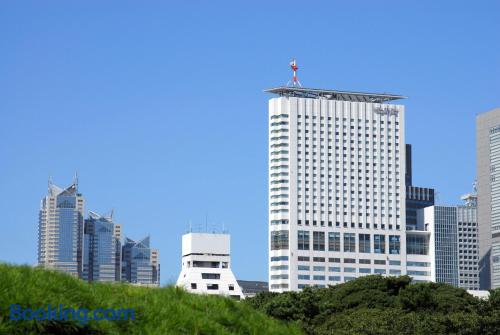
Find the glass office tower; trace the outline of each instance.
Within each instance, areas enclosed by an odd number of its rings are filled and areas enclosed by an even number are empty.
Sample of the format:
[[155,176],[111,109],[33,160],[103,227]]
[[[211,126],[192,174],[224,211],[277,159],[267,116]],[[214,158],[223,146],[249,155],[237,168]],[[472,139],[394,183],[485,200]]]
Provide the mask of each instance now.
[[78,191],[78,184],[76,178],[74,182],[66,188],[61,188],[55,185],[49,180],[48,193],[42,200],[39,215],[38,246],[38,264],[44,267],[59,270],[70,274],[77,277],[82,276],[83,251],[83,227],[84,199]]
[[135,241],[127,237],[122,248],[122,280],[135,284],[157,286],[159,285],[160,273],[158,258],[158,250],[150,248],[150,239],[149,236],[138,241]]
[[121,277],[121,229],[120,225],[114,223],[112,215],[106,217],[90,211],[89,218],[85,220],[84,245],[83,279],[90,281],[120,281]]

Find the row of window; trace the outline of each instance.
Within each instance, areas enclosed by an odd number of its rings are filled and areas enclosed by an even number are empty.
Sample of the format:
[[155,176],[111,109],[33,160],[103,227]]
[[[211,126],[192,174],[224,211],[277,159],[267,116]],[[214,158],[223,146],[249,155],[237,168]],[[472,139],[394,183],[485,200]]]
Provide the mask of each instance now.
[[[358,248],[356,248],[356,233],[343,233],[343,248],[341,248],[341,232],[328,232],[328,235],[324,232],[314,231],[312,235],[312,250],[321,251],[326,251],[326,243],[328,244],[328,251],[341,251],[341,249],[345,252],[357,252],[356,249],[361,253],[375,253],[386,254],[386,235],[374,234],[373,237],[373,244],[371,243],[372,239],[371,234],[358,234]],[[298,230],[298,250],[310,250],[310,232],[308,231]],[[391,254],[400,254],[400,235],[388,235],[389,247],[388,252]],[[325,241],[326,236],[328,236],[328,241],[326,242]]]
[[[334,117],[328,116],[319,116],[320,121],[321,120],[325,120],[332,121]],[[342,117],[342,121],[353,123],[357,121],[355,120],[357,119],[349,118],[349,121],[346,117]],[[317,115],[312,115],[312,117],[308,115],[303,115],[306,120],[311,118],[314,120],[319,118]],[[365,123],[369,123],[371,121],[368,119],[360,119],[358,117],[357,122],[362,124],[363,120],[364,120]],[[384,124],[385,120],[377,120],[373,119],[372,121],[374,124],[377,123]],[[303,117],[302,114],[298,114],[298,119],[300,119]],[[340,117],[335,117],[335,121],[340,121]],[[387,124],[391,124],[393,122],[389,120],[388,119]],[[399,121],[395,121],[395,125],[399,125]]]
[[[311,240],[311,231],[299,230],[297,233],[297,249],[300,250],[329,251],[340,252],[341,250],[345,252],[373,253],[384,254],[387,252],[390,254],[400,254],[400,235],[394,235],[343,233],[343,239],[340,232],[329,232],[313,231]],[[428,254],[429,245],[428,236],[408,235],[406,236],[407,254],[424,255]],[[271,250],[289,250],[289,230],[271,231]],[[424,266],[422,265],[413,265],[416,266]],[[420,264],[416,261],[415,264]]]

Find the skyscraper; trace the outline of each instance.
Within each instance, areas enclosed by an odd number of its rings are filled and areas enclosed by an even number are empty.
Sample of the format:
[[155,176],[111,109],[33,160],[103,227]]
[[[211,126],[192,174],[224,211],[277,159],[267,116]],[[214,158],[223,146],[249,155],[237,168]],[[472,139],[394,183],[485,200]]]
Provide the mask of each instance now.
[[113,222],[112,214],[109,216],[102,216],[94,212],[90,211],[89,218],[85,220],[84,239],[84,253],[83,272],[82,279],[90,281],[120,281],[121,275],[121,226]]
[[80,277],[82,273],[83,223],[84,203],[84,199],[78,191],[78,183],[76,177],[74,182],[66,188],[60,188],[55,185],[49,180],[48,193],[42,200],[39,215],[38,246],[38,264],[43,267],[55,269],[68,273],[74,276]]
[[458,239],[457,208],[452,206],[430,206],[420,210],[419,214],[423,212],[423,220],[426,227],[431,233],[431,241],[432,245],[430,258],[433,265],[433,281],[450,284],[458,288],[459,284],[459,262]]
[[296,290],[309,286],[323,286],[350,280],[369,273],[398,275],[406,272],[405,146],[404,129],[404,105],[388,103],[405,97],[397,95],[363,93],[293,87],[278,87],[266,91],[278,95],[269,101],[269,282],[270,291]]
[[479,279],[479,245],[478,232],[477,209],[477,200],[476,189],[474,193],[463,195],[462,199],[465,203],[457,207],[458,240],[459,262],[459,287],[471,290],[480,290]]
[[422,187],[414,186],[412,180],[412,148],[410,144],[406,144],[405,155],[406,153],[406,172],[405,177],[406,191],[406,230],[415,230],[417,225],[417,210],[434,205],[434,189]]
[[122,248],[122,280],[135,284],[153,286],[159,286],[160,273],[158,259],[158,250],[150,248],[150,240],[149,236],[137,241],[135,241],[127,237]]
[[[444,283],[470,290],[479,290],[478,250],[477,210],[475,194],[467,194],[461,198],[465,200],[465,204],[457,206],[431,206],[417,210],[417,229],[422,231],[429,232],[429,253],[428,260],[420,263],[407,262],[408,269],[407,274],[411,276],[423,272],[430,272],[432,281]],[[420,265],[420,269],[410,269],[411,264]]]
[[477,165],[477,185],[478,207],[479,245],[479,255],[480,289],[500,288],[500,107],[488,112],[480,114],[476,117],[476,143]]

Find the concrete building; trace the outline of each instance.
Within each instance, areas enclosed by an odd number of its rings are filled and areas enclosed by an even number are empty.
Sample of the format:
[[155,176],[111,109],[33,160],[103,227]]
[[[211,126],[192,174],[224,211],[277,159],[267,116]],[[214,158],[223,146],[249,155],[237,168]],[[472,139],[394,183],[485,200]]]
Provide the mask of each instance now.
[[225,295],[239,300],[244,298],[242,291],[231,269],[230,250],[230,236],[227,234],[203,233],[188,233],[182,236],[182,269],[177,281],[177,286],[181,287],[190,292],[200,294],[212,294]]
[[466,202],[463,205],[457,206],[458,243],[459,257],[459,287],[469,290],[480,290],[479,275],[479,241],[478,232],[477,209],[477,196],[475,192],[474,193],[465,195],[461,198]]
[[458,288],[459,284],[459,270],[458,232],[457,215],[457,208],[449,206],[430,206],[418,211],[418,215],[423,214],[423,220],[426,230],[430,231],[431,235],[431,240],[433,244],[433,252],[430,252],[433,276],[433,281],[450,284]]
[[150,238],[149,236],[137,241],[135,241],[129,238],[126,238],[122,248],[122,272],[121,279],[130,283],[138,285],[151,286],[159,286],[160,272],[160,267],[158,259],[158,250],[150,248]]
[[[466,201],[464,205],[456,206],[430,206],[417,211],[418,223],[416,232],[428,233],[429,250],[427,260],[422,259],[420,264],[408,261],[407,275],[430,273],[430,281],[442,282],[469,290],[479,290],[479,282],[478,257],[479,251],[475,194],[468,194],[461,198]],[[421,265],[421,269],[411,269],[409,265],[417,265]],[[411,231],[406,236],[410,236],[415,232]],[[414,277],[418,281],[423,278]]]
[[414,186],[412,178],[412,147],[410,144],[406,144],[405,154],[406,168],[405,178],[406,190],[406,230],[415,230],[417,225],[417,210],[434,205],[435,198],[434,197],[434,189],[430,188]]
[[500,107],[488,112],[480,114],[476,117],[476,140],[477,168],[478,214],[479,238],[479,258],[480,286],[481,290],[500,287]]
[[38,238],[38,264],[44,267],[59,270],[70,274],[76,277],[82,276],[83,260],[83,233],[84,223],[83,219],[84,207],[84,198],[78,191],[78,183],[76,177],[74,181],[69,187],[61,188],[53,184],[49,179],[48,194],[42,199],[39,215]]
[[83,273],[82,279],[89,281],[97,281],[112,282],[121,280],[121,226],[114,223],[112,214],[109,216],[102,216],[94,212],[90,211],[89,218],[85,220],[84,239]]
[[[406,218],[404,105],[389,103],[405,97],[397,95],[351,92],[293,87],[278,87],[266,91],[278,96],[269,100],[269,282],[271,291],[278,292],[301,289],[307,286],[324,286],[348,281],[360,276],[371,274],[400,275],[406,273],[407,251]],[[429,235],[423,231],[420,235]]]

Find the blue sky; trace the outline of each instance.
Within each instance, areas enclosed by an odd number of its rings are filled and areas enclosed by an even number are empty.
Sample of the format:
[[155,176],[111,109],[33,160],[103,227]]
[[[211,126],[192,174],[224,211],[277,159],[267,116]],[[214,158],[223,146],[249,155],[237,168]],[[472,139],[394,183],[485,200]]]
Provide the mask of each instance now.
[[69,185],[76,170],[80,176],[80,190],[87,199],[86,209],[104,213],[114,208],[116,221],[122,224],[126,236],[139,239],[150,233],[153,246],[160,248],[162,283],[176,281],[180,269],[181,237],[192,221],[193,228],[227,228],[231,234],[233,269],[239,279],[267,280],[267,101],[270,97],[262,89],[285,84],[291,76],[287,62],[296,56],[300,68],[299,77],[305,87],[406,94],[406,140],[413,145],[414,185],[436,187],[440,204],[457,204],[460,195],[470,190],[475,176],[475,114],[500,106],[499,2],[403,1],[225,1],[72,1],[4,1],[0,10],[0,226],[0,261],[33,264],[36,260],[37,218],[40,200],[46,193],[48,175],[60,186]]

